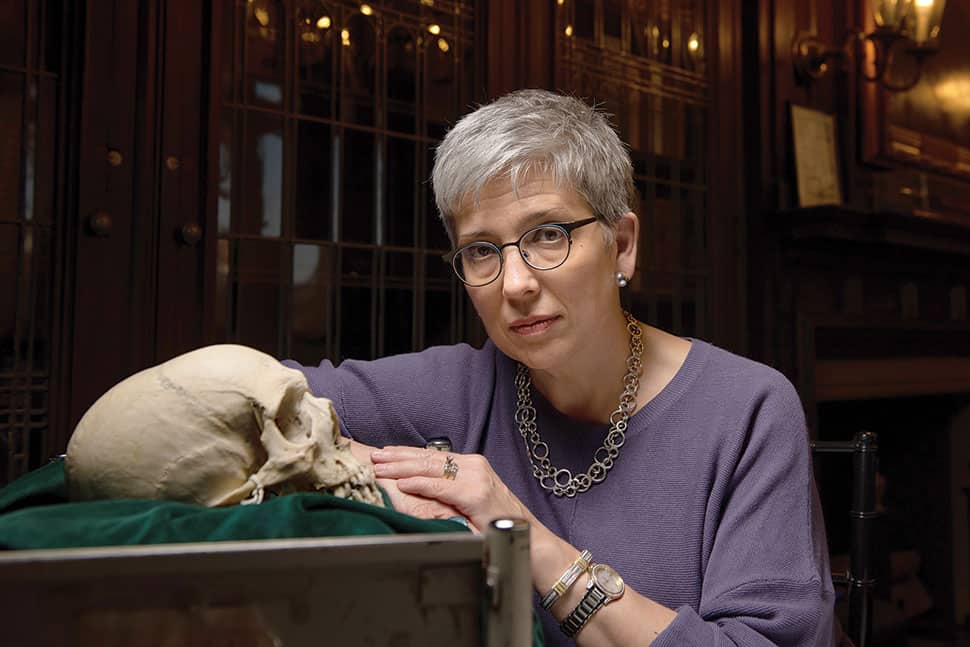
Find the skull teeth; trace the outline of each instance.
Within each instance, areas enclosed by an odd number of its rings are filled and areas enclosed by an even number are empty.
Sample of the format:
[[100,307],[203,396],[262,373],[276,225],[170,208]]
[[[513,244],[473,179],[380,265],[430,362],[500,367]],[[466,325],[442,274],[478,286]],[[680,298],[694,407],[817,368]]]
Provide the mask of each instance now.
[[338,497],[375,505],[383,506],[383,498],[375,485],[356,479],[343,484],[339,484],[328,489],[322,489],[319,491]]
[[327,487],[320,487],[318,491],[339,497],[383,507],[384,503],[383,497],[375,484],[372,468],[368,465],[361,465],[355,466],[346,477],[346,481]]

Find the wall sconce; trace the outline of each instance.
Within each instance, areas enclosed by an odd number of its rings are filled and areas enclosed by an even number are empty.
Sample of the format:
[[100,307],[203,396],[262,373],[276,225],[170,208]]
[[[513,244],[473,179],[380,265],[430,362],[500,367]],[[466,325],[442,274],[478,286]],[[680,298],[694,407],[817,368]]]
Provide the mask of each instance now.
[[[871,0],[873,15],[876,25],[875,31],[867,34],[853,27],[841,48],[832,48],[813,35],[800,35],[793,44],[793,62],[798,78],[806,83],[819,78],[829,70],[831,60],[843,61],[852,57],[856,50],[860,50],[864,59],[866,40],[873,43],[875,54],[874,67],[875,73],[869,76],[863,68],[860,73],[867,81],[876,82],[888,90],[896,92],[910,89],[918,83],[924,60],[938,51],[938,42],[944,8],[946,0]],[[909,56],[916,64],[915,72],[907,82],[893,83],[887,70],[900,51]]]

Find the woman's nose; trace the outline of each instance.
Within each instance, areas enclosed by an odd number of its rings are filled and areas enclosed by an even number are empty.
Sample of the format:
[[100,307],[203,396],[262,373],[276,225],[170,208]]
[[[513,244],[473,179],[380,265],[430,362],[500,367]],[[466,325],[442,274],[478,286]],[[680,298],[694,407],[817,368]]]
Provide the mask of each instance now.
[[510,249],[502,250],[505,255],[503,273],[500,279],[503,285],[503,294],[508,297],[515,298],[536,290],[538,286],[536,270],[527,264],[520,253],[518,248],[514,246]]

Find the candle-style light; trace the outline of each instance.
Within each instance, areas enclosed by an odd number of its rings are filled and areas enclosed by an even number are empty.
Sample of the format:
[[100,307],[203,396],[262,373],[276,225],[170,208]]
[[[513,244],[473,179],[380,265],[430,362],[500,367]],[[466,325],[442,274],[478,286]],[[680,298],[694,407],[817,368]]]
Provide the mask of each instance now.
[[[819,78],[827,72],[831,60],[844,61],[857,55],[863,60],[866,55],[865,42],[874,44],[875,56],[873,62],[874,74],[869,75],[861,64],[859,74],[868,81],[877,82],[889,91],[903,91],[912,88],[919,80],[924,60],[938,51],[938,43],[946,0],[871,0],[872,14],[876,27],[870,34],[853,28],[841,48],[828,46],[814,35],[802,34],[795,39],[792,50],[793,62],[798,78],[804,83]],[[916,62],[915,71],[907,80],[893,79],[888,69],[892,60],[904,53]]]
[[938,39],[946,0],[915,0],[912,9],[913,26],[911,37],[917,47],[926,47]]
[[876,24],[877,28],[890,29],[897,31],[902,29],[904,22],[913,3],[913,0],[873,0],[872,5],[873,17]]

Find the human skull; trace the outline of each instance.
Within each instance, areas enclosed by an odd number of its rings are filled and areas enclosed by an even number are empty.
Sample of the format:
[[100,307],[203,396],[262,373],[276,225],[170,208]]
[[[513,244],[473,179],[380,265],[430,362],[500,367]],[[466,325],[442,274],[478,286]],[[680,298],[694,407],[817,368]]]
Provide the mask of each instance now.
[[275,358],[239,344],[206,346],[135,374],[114,386],[92,405],[77,425],[67,448],[66,473],[70,497],[75,500],[138,498],[174,500],[212,506],[260,502],[265,492],[320,491],[376,505],[384,505],[370,466],[359,462],[350,452],[350,441],[340,435],[338,421],[330,400],[312,396],[302,372],[282,366]]

